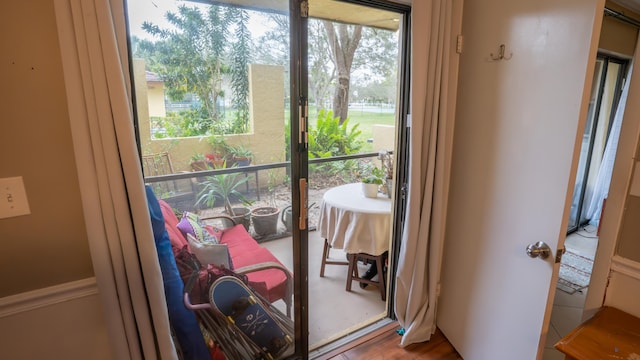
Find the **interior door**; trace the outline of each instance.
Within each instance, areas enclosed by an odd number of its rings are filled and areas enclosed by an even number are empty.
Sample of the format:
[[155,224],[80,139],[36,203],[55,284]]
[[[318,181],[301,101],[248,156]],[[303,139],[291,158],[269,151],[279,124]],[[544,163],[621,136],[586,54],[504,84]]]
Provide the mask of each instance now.
[[[604,3],[600,0],[537,1],[517,2],[502,0],[489,0],[481,2],[465,1],[463,25],[464,45],[461,56],[450,199],[437,318],[438,326],[465,359],[532,359],[541,358],[559,266],[555,261],[556,250],[563,245],[579,152],[586,114]],[[552,253],[546,259],[529,257],[524,249],[539,241],[547,243]],[[494,60],[502,43],[505,47],[504,58]]]

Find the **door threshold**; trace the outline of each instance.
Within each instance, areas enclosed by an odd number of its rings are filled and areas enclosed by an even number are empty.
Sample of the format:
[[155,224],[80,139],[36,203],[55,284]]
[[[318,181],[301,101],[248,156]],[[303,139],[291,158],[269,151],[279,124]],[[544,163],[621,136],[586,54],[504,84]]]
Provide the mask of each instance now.
[[359,345],[381,334],[399,326],[398,322],[389,318],[385,318],[360,329],[335,341],[309,352],[309,359],[314,360],[322,360],[329,359],[335,356]]

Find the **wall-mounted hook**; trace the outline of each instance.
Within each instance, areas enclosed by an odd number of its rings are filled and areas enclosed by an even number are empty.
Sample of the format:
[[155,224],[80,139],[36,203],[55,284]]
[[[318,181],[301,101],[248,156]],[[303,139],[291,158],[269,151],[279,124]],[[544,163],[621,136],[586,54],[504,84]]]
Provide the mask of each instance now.
[[497,56],[492,53],[490,55],[491,60],[495,61],[504,60],[510,60],[512,57],[512,53],[509,53],[508,57],[506,56],[505,55],[505,45],[503,44],[501,44],[499,48],[499,52]]

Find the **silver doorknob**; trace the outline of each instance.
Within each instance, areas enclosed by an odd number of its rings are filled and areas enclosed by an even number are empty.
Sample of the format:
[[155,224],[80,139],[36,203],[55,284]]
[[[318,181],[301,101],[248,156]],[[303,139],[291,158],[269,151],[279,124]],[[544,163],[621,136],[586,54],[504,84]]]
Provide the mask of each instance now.
[[549,246],[545,243],[541,241],[537,242],[538,243],[528,245],[526,249],[526,252],[529,257],[534,258],[539,257],[543,259],[545,259],[551,254],[551,250]]

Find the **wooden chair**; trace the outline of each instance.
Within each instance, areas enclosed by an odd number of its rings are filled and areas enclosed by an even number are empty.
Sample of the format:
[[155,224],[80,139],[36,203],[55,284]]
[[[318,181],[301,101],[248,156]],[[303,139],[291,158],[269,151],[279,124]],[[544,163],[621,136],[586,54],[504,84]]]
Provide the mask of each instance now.
[[331,260],[329,259],[330,253],[331,245],[329,244],[327,239],[324,239],[324,245],[321,264],[320,271],[320,277],[324,277],[325,266],[328,265],[349,265],[349,262],[345,261],[341,261]]
[[[353,281],[376,286],[379,288],[382,301],[386,301],[386,274],[384,270],[386,258],[386,253],[378,255],[372,255],[364,253],[359,253],[357,254],[348,254],[348,273],[347,278],[346,291],[351,291],[351,286]],[[377,281],[376,281],[360,276],[357,264],[359,259],[365,260],[365,262],[370,261],[375,261],[377,268]]]
[[[157,176],[175,174],[169,152],[162,152],[160,153],[148,154],[142,156],[142,162],[143,172],[145,177]],[[160,198],[164,198],[170,196],[191,194],[194,192],[193,183],[190,179],[183,179],[181,180],[173,180],[156,182],[150,183],[151,186],[155,194]]]

